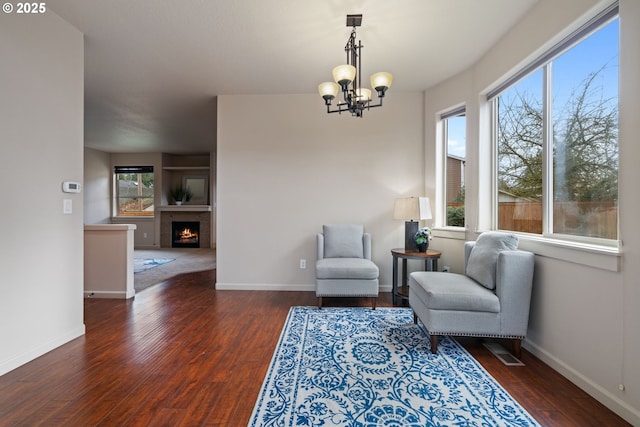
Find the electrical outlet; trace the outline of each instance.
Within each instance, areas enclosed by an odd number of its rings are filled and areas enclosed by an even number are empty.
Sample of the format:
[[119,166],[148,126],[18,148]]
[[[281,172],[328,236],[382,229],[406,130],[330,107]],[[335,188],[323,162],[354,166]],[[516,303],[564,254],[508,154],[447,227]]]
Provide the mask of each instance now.
[[450,272],[450,266],[444,266],[442,271],[445,272]]
[[148,236],[146,232],[144,233],[143,234],[143,238],[146,239],[147,239]]
[[306,259],[300,259],[300,269],[306,269]]

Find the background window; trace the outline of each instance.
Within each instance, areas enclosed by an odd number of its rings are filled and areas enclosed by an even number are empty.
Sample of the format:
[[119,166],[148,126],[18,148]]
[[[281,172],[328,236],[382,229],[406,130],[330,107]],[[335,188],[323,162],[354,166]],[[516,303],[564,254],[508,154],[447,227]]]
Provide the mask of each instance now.
[[488,95],[494,105],[497,152],[497,224],[499,229],[540,234],[554,234],[582,238],[617,239],[618,169],[618,32],[617,5],[591,21],[537,62],[518,75],[518,79]]
[[445,155],[446,155],[445,189],[444,193],[446,210],[446,226],[452,226],[465,227],[465,175],[466,153],[466,123],[465,108],[463,107],[440,115],[443,128],[443,138],[446,143]]
[[115,186],[118,216],[154,216],[154,175],[152,166],[116,166],[114,171],[115,175]]
[[552,74],[553,100],[552,115],[554,148],[553,157],[553,232],[570,235],[617,239],[618,163],[618,21],[617,19],[553,61]]
[[512,86],[497,98],[498,181],[498,216],[497,220],[499,229],[542,234],[542,194],[543,190],[542,161],[543,136],[542,93],[542,71],[540,70]]

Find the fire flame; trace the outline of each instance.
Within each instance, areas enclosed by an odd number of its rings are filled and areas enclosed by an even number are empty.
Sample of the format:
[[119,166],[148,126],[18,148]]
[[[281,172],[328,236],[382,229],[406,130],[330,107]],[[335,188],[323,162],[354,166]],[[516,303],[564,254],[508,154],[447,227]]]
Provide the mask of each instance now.
[[184,228],[180,233],[180,239],[193,239],[198,237],[198,234],[196,233],[192,233],[190,229],[191,228]]

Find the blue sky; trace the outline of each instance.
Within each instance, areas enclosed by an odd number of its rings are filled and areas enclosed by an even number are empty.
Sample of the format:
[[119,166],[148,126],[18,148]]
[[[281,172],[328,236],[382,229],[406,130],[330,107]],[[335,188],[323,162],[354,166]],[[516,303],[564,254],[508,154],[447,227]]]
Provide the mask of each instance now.
[[462,158],[466,158],[466,125],[465,127],[466,121],[465,117],[455,117],[448,119],[448,135],[449,139],[448,144],[448,154],[457,156]]

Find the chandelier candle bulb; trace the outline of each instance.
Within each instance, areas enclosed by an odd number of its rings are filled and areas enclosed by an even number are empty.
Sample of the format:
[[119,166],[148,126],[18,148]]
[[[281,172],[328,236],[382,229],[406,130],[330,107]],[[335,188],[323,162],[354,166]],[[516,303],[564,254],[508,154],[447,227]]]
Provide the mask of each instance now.
[[360,88],[356,90],[356,95],[358,103],[359,102],[367,102],[371,100],[371,90],[364,88]]

